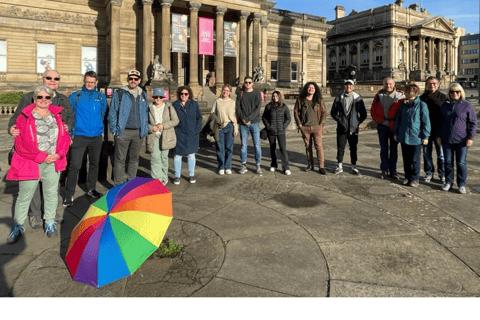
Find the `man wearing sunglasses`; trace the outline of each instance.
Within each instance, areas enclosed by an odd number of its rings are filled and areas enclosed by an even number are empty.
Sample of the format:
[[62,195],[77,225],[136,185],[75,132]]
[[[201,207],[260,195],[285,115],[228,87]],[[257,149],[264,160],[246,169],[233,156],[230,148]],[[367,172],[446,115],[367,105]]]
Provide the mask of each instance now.
[[[44,72],[42,79],[43,83],[42,84],[54,91],[54,95],[52,99],[52,105],[63,107],[63,109],[60,113],[68,131],[69,131],[73,128],[75,119],[72,111],[68,97],[58,92],[61,77],[58,71],[52,70],[48,70]],[[40,189],[41,187],[41,181],[36,190],[29,209],[29,220],[30,226],[34,229],[42,227],[43,222],[41,217],[42,213],[42,202]],[[34,92],[32,91],[23,96],[8,124],[8,131],[14,138],[19,134],[19,130],[17,130],[15,124],[17,117],[21,114],[23,109],[34,102]],[[63,219],[57,216],[55,222],[60,223]]]
[[132,70],[128,73],[127,80],[129,84],[114,92],[112,99],[108,116],[110,131],[114,136],[115,141],[114,172],[114,185],[121,185],[124,181],[125,165],[127,153],[129,153],[129,162],[127,168],[127,179],[130,180],[136,177],[139,160],[139,155],[144,139],[148,133],[148,114],[149,110],[147,94],[139,86],[141,79],[140,71]]
[[249,132],[252,136],[255,151],[256,173],[258,174],[262,174],[261,163],[260,129],[260,111],[262,99],[258,90],[254,90],[252,77],[246,76],[244,79],[244,88],[237,97],[236,104],[236,111],[239,119],[241,138],[241,158],[242,166],[239,172],[241,174],[247,173],[246,163],[247,159],[248,139]]
[[63,202],[63,207],[68,207],[73,205],[73,198],[78,180],[78,173],[81,167],[85,151],[88,151],[89,163],[89,168],[87,178],[87,195],[93,199],[97,199],[104,195],[96,191],[96,184],[98,179],[99,163],[100,155],[102,147],[102,135],[104,131],[104,119],[108,105],[105,95],[97,90],[98,79],[96,71],[87,71],[84,76],[84,84],[81,91],[71,93],[69,98],[75,117],[75,124],[73,128],[72,135],[73,142],[70,151],[70,165],[65,185],[65,190]]

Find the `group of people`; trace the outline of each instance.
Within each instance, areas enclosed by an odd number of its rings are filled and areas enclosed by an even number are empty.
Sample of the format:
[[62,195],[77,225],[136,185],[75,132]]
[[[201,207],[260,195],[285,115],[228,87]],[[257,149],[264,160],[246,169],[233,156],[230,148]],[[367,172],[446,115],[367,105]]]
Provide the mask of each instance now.
[[[174,156],[174,184],[180,184],[183,156],[187,157],[189,183],[195,183],[195,156],[199,146],[199,135],[202,128],[202,114],[189,86],[182,86],[177,89],[177,99],[172,103],[165,100],[166,94],[164,88],[154,88],[152,94],[153,102],[149,103],[146,92],[140,87],[141,73],[135,69],[127,73],[127,85],[114,92],[109,109],[106,96],[97,89],[98,77],[94,71],[85,72],[83,88],[67,97],[58,92],[61,74],[50,69],[43,74],[43,84],[31,92],[24,95],[9,123],[8,131],[15,139],[14,152],[7,179],[19,181],[19,192],[14,211],[14,222],[6,243],[16,243],[24,231],[23,225],[28,215],[31,228],[44,228],[48,237],[58,235],[56,225],[64,219],[56,214],[60,174],[68,165],[63,202],[64,207],[72,206],[79,173],[84,155],[88,151],[89,163],[87,179],[87,196],[96,199],[104,195],[96,190],[104,130],[104,119],[107,114],[109,128],[114,137],[114,157],[113,182],[116,187],[136,177],[141,147],[146,137],[147,151],[151,153],[151,176],[168,185],[168,153],[173,148]],[[443,190],[449,191],[453,183],[453,159],[455,154],[457,166],[457,181],[460,193],[465,193],[467,148],[472,144],[477,125],[475,113],[459,84],[451,84],[448,97],[438,91],[439,84],[437,78],[427,78],[427,91],[419,97],[419,88],[415,85],[407,85],[404,93],[396,89],[393,78],[384,79],[384,88],[376,94],[371,110],[372,117],[378,124],[378,133],[381,150],[381,177],[397,179],[397,145],[401,143],[404,160],[405,184],[419,186],[420,149],[423,144],[426,181],[431,181],[434,170],[432,156],[433,144],[437,152],[439,177],[444,181]],[[231,174],[234,137],[241,133],[240,174],[247,172],[248,135],[252,136],[257,174],[261,174],[260,120],[264,125],[271,155],[270,171],[278,170],[277,141],[279,146],[279,156],[284,174],[291,175],[285,133],[291,121],[289,109],[283,102],[280,91],[273,91],[271,100],[260,117],[262,98],[251,77],[247,76],[236,100],[231,99],[232,87],[227,84],[223,86],[220,97],[214,101],[208,124],[215,137],[218,169],[218,175]],[[323,129],[328,113],[319,87],[315,82],[308,82],[302,89],[293,109],[294,119],[305,144],[307,163],[306,172],[314,170],[313,146],[315,146],[319,173],[326,175],[322,143]],[[344,90],[333,102],[330,115],[337,123],[337,164],[334,174],[343,173],[343,156],[348,141],[353,174],[361,175],[356,165],[359,127],[368,115],[362,97],[354,91],[355,81],[346,80]],[[42,222],[42,194],[45,215]]]

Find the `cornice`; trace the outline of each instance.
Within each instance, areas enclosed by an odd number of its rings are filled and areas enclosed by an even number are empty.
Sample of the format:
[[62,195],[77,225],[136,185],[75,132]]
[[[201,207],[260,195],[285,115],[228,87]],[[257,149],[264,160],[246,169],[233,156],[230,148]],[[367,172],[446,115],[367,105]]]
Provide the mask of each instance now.
[[0,16],[24,19],[41,21],[58,22],[72,24],[77,24],[94,26],[97,20],[96,16],[91,16],[82,14],[78,14],[62,13],[56,11],[39,9],[23,8],[17,6],[9,5],[0,5]]

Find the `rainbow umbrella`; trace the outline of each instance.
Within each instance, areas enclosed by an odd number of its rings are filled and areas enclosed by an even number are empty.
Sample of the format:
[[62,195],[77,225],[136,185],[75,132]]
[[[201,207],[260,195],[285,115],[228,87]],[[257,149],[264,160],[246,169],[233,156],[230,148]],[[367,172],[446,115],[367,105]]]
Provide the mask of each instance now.
[[85,215],[72,232],[67,253],[65,259],[73,280],[97,287],[102,286],[132,274],[159,246],[172,219],[172,199],[170,191],[157,179],[137,177],[108,191],[104,196],[92,204]]

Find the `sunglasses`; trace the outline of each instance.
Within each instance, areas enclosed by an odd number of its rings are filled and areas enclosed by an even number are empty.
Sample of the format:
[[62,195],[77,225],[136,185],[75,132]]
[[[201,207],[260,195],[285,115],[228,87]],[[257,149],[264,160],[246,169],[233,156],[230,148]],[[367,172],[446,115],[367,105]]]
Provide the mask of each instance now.
[[134,77],[129,77],[128,80],[131,81],[139,81],[140,78]]
[[252,84],[254,82],[245,82],[245,84]]
[[36,99],[38,100],[42,100],[44,97],[46,100],[50,100],[53,98],[50,96],[37,96]]
[[182,96],[187,96],[190,94],[186,93],[183,92],[179,94]]
[[461,94],[461,91],[450,91],[450,93]]
[[159,96],[154,96],[151,98],[156,99],[162,99],[165,97]]
[[47,76],[47,77],[44,78],[48,80],[52,80],[52,79],[56,81],[60,81],[60,77],[55,77],[55,78]]

